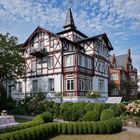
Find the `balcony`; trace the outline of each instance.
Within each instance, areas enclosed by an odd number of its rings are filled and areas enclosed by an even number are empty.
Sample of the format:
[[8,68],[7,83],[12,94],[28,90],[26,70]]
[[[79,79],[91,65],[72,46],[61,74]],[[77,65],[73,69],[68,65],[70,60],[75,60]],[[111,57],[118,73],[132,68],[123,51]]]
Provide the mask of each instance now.
[[41,47],[37,46],[39,47],[30,47],[29,54],[34,56],[37,57],[42,57],[46,56],[47,52],[45,48]]

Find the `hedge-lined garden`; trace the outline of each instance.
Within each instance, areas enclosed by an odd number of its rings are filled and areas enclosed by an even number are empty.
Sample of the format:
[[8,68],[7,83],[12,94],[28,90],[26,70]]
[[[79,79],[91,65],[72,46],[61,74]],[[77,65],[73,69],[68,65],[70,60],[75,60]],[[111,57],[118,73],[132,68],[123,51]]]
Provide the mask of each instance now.
[[[140,102],[138,101],[133,102],[127,105],[123,104],[117,104],[95,103],[86,103],[82,102],[74,103],[68,102],[61,104],[60,104],[45,100],[40,104],[37,107],[37,111],[35,106],[31,113],[36,114],[36,116],[34,116],[32,121],[28,122],[15,126],[0,130],[0,140],[31,140],[29,139],[35,140],[42,139],[40,140],[46,139],[53,136],[61,134],[110,134],[115,133],[121,131],[122,126],[122,121],[119,120],[124,120],[123,122],[126,122],[127,118],[125,117],[131,117],[136,116],[134,117],[140,118],[139,113],[140,109],[139,108],[139,104]],[[68,121],[63,123],[57,122],[52,122],[54,118],[63,119],[61,120]],[[23,106],[21,107],[25,108],[27,107]],[[26,111],[25,114],[29,114]]]
[[63,103],[63,104],[59,106],[59,110],[57,110],[59,113],[59,117],[63,119],[69,121],[67,122],[62,122],[64,123],[58,122],[52,122],[53,120],[53,116],[55,113],[53,114],[49,112],[44,112],[35,116],[32,121],[24,123],[23,124],[0,130],[0,140],[36,140],[40,139],[42,140],[47,138],[50,137],[61,134],[109,134],[116,133],[120,131],[121,131],[122,126],[122,122],[120,120],[117,116],[118,112],[114,112],[117,111],[112,109],[114,105],[105,104],[101,103]]
[[50,137],[60,134],[110,134],[115,133],[121,131],[122,126],[120,120],[116,118],[112,118],[106,121],[90,122],[65,122],[61,123],[59,122],[55,122],[43,124],[36,126],[28,128],[23,128],[22,130],[12,131],[14,132],[5,133],[0,135],[0,140],[40,140],[38,139],[43,140]]

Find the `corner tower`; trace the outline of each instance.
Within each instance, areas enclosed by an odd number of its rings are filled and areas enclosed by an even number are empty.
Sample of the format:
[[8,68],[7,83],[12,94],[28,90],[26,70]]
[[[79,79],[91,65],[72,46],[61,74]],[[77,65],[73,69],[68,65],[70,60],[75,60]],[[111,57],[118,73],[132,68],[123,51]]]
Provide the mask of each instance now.
[[76,29],[73,17],[72,13],[71,8],[69,8],[67,14],[65,24],[63,27],[65,30],[74,29]]

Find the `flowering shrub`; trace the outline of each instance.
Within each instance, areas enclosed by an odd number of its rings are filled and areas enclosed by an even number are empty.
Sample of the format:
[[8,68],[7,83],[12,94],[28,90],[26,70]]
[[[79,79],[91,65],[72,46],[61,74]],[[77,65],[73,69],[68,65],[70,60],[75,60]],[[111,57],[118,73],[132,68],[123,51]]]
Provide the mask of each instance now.
[[127,106],[126,104],[126,112],[130,113],[131,114],[140,116],[140,100],[136,100],[138,101],[135,101],[131,103],[130,102]]

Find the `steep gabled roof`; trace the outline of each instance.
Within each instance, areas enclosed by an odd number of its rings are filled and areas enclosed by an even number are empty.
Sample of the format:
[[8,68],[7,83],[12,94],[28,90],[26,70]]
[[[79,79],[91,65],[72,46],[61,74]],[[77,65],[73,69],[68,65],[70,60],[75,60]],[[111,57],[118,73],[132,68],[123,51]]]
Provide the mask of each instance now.
[[107,36],[106,33],[104,33],[99,35],[98,35],[87,38],[83,39],[79,41],[76,42],[79,43],[80,43],[92,40],[95,40],[99,38],[97,37],[101,37],[105,38],[106,43],[108,44],[108,48],[109,50],[113,50],[113,49],[112,45]]
[[117,67],[125,67],[127,63],[128,58],[128,54],[126,54],[122,55],[116,56],[116,63]]
[[56,37],[60,38],[60,36],[45,29],[39,26],[34,30],[34,31],[29,37],[23,44],[22,47],[26,47],[30,40],[40,31],[48,33],[52,35],[52,36],[56,36]]

